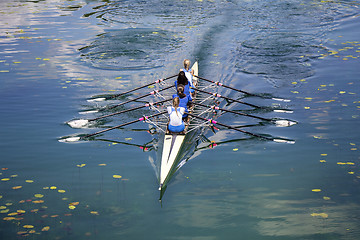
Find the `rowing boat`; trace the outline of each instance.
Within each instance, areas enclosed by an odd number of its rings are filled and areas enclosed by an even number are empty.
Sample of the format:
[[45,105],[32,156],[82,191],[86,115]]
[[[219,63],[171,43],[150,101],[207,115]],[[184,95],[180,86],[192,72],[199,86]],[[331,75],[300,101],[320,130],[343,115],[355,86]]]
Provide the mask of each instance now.
[[[160,200],[166,188],[166,185],[174,172],[176,171],[176,167],[182,157],[181,153],[184,152],[182,148],[184,148],[186,136],[188,134],[166,133],[163,142],[162,146],[163,146],[161,158],[160,172],[159,177],[159,190],[161,191]],[[192,67],[194,71],[194,75],[198,76],[198,62],[195,62]],[[193,79],[193,83],[195,87],[198,85],[198,80],[195,76]],[[197,100],[194,97],[193,101]],[[189,127],[187,125],[187,130]]]

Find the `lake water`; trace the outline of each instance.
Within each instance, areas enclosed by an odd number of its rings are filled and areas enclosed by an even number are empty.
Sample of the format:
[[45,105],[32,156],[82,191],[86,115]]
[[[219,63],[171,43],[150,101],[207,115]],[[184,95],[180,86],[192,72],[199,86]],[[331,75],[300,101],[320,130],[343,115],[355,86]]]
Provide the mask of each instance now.
[[[360,99],[360,20],[359,1],[276,0],[272,1],[248,0],[121,1],[103,0],[3,0],[0,4],[1,27],[0,36],[0,178],[0,239],[268,239],[360,239],[359,147]],[[141,122],[122,129],[110,131],[89,141],[62,143],[57,140],[64,137],[91,133],[135,119],[141,112],[124,114],[82,129],[72,129],[65,123],[71,119],[99,117],[99,113],[83,115],[79,113],[120,101],[92,102],[86,101],[97,95],[119,93],[177,73],[185,58],[199,61],[200,76],[253,93],[287,99],[292,102],[281,102],[269,99],[245,96],[242,100],[253,104],[291,110],[287,113],[259,110],[253,111],[248,107],[233,103],[227,106],[225,100],[220,105],[232,110],[239,110],[266,118],[284,118],[298,121],[296,125],[282,128],[248,117],[224,114],[216,120],[254,133],[295,140],[295,144],[278,143],[223,129],[214,134],[207,130],[203,136],[218,144],[210,149],[207,142],[199,144],[189,161],[174,175],[160,205],[157,175],[152,163],[154,152],[140,149],[155,138],[147,132],[149,126]],[[219,88],[219,93],[234,98],[242,97],[241,93]],[[142,89],[128,98],[148,93],[149,89]],[[140,104],[134,103],[125,107],[130,108]]]

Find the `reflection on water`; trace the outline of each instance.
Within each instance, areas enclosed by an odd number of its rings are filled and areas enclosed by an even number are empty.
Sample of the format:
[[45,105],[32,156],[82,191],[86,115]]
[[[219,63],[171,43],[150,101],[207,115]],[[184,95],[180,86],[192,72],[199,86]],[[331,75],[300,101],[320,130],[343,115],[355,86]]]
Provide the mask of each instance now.
[[81,53],[82,58],[93,66],[105,69],[120,70],[130,70],[152,69],[164,66],[165,59],[163,57],[170,53],[174,53],[179,45],[178,40],[171,35],[171,33],[163,30],[151,29],[129,28],[131,29],[114,30],[98,35],[96,40],[88,46],[78,49]]

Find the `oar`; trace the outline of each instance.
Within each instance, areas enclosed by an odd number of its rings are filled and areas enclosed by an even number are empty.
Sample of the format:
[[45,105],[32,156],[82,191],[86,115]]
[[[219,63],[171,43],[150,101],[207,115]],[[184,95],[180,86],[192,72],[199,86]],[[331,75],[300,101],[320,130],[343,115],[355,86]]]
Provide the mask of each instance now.
[[[108,99],[110,99],[115,98],[121,96],[138,90],[152,85],[158,83],[162,82],[175,77],[179,75],[177,74],[163,79],[159,79],[151,83],[138,87],[135,88],[119,94],[114,95]],[[90,101],[102,101],[107,99],[105,98],[94,98],[96,99],[87,100]]]
[[111,130],[118,128],[135,123],[140,121],[144,121],[150,118],[151,118],[167,113],[167,111],[165,111],[152,115],[148,116],[144,116],[138,119],[125,123],[109,128],[84,136],[80,137],[71,137],[58,140],[61,142],[74,142],[94,136]]
[[121,114],[124,113],[140,109],[142,108],[151,106],[162,103],[172,100],[173,99],[168,99],[160,101],[153,103],[147,103],[144,105],[136,107],[118,112],[110,114],[95,118],[91,119],[81,119],[73,120],[66,123],[73,128],[81,128],[87,125],[89,122],[94,121],[108,117]]
[[127,101],[110,107],[106,109],[112,109],[123,105],[140,99],[148,96],[155,95],[155,94],[168,89],[173,87],[176,85],[173,85],[166,87],[159,90],[156,90],[152,91],[149,93],[138,97]]
[[297,124],[296,122],[284,119],[270,119],[257,116],[243,113],[225,109],[217,107],[218,106],[212,105],[212,106],[194,102],[195,105],[198,105],[203,107],[210,108],[215,110],[219,110],[232,113],[235,114],[245,116],[259,119],[264,121],[268,121],[276,124],[276,126],[280,127],[284,127],[291,126]]
[[269,140],[276,142],[292,143],[291,144],[295,143],[295,141],[291,140],[277,138],[273,138],[260,135],[256,134],[240,129],[224,124],[221,123],[214,120],[205,118],[189,113],[187,114],[189,115],[196,118],[200,119],[204,121],[208,121],[213,124],[216,124],[220,126],[226,127],[226,128],[241,132],[252,136],[257,137],[264,139]]
[[196,91],[202,92],[217,97],[232,101],[246,105],[256,108],[262,108],[260,107],[259,106],[248,103],[238,100],[226,97],[221,95],[217,93],[208,92],[197,88],[192,87],[190,87]]
[[[205,81],[213,83],[217,85],[217,86],[221,86],[235,91],[243,93],[248,95],[253,96],[264,98],[266,98],[267,97],[251,93],[238,89],[225,85],[220,82],[217,82],[200,77],[198,76],[194,76]],[[278,101],[290,102],[291,100],[288,99],[276,98],[273,97],[270,99]]]

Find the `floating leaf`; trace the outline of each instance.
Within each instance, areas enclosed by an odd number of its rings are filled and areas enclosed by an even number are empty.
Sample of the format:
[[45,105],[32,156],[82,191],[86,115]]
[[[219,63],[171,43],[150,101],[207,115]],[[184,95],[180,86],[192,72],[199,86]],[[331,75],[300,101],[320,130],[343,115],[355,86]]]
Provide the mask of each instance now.
[[233,151],[238,151],[239,149],[238,148],[234,148]]
[[22,214],[26,212],[25,210],[17,210],[17,214],[18,213]]
[[43,227],[41,231],[49,231],[50,227],[48,226],[44,226],[46,227]]
[[18,175],[16,174],[9,176],[13,178],[18,177]]
[[3,220],[7,221],[14,220],[15,220],[15,217],[4,217]]
[[323,218],[328,218],[328,214],[324,213],[312,213],[311,216],[315,216],[313,217],[319,216]]
[[79,205],[79,202],[73,202],[68,204],[71,206],[74,206]]
[[1,179],[1,181],[9,181],[11,179],[9,178],[5,178]]
[[75,206],[71,205],[70,204],[69,209],[73,209],[72,210],[76,208]]
[[87,165],[85,164],[78,164],[77,167],[81,168]]
[[32,225],[24,225],[23,228],[31,229],[35,227]]
[[34,200],[33,203],[43,203],[45,201],[43,200]]
[[26,183],[33,183],[35,181],[31,180],[25,180]]
[[324,196],[323,199],[326,200],[330,200],[332,198]]
[[45,195],[39,194],[35,194],[34,196],[37,198],[41,198]]
[[57,189],[57,187],[55,186],[51,186],[50,189],[53,190]]
[[106,166],[106,164],[98,164],[98,166]]
[[59,193],[65,193],[67,191],[63,190],[58,190]]
[[15,186],[11,188],[16,190],[17,189],[21,189],[23,187],[21,186]]
[[321,192],[321,189],[312,189],[313,192]]
[[120,175],[113,175],[113,178],[119,179],[123,177]]
[[91,211],[90,213],[94,215],[98,215],[100,214],[96,211]]

